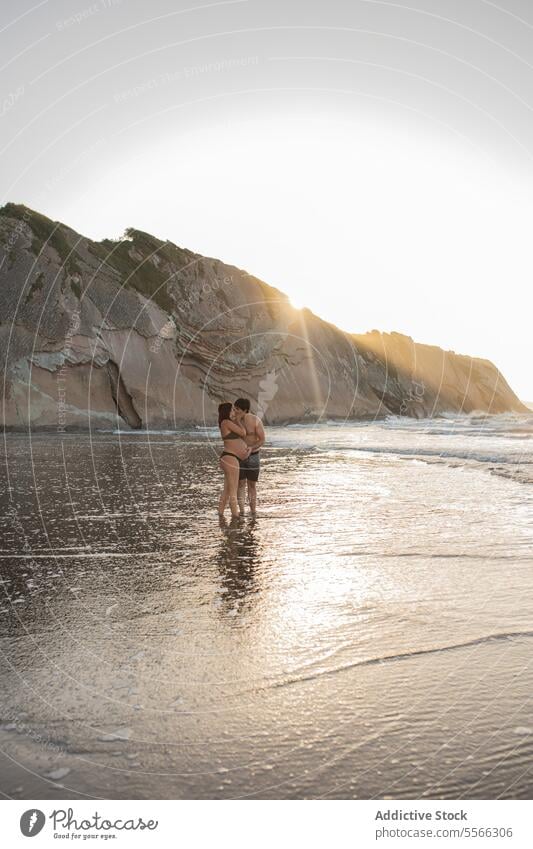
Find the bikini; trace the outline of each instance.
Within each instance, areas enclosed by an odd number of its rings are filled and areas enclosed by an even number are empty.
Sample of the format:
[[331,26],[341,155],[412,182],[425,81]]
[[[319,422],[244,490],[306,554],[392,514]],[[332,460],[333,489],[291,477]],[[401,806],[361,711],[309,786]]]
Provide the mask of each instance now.
[[[234,439],[243,439],[237,433],[231,432],[225,437],[223,437],[223,441]],[[226,450],[222,450],[224,451],[220,454],[221,458],[225,456],[231,456],[236,457],[240,462],[240,458],[235,454]]]

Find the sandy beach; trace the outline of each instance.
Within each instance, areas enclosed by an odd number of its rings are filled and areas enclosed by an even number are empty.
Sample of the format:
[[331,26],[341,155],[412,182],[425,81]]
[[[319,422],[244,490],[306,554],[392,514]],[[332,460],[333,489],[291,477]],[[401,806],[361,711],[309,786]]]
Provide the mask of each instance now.
[[219,444],[213,430],[159,433],[15,434],[5,436],[1,561],[0,746],[2,794],[18,798],[531,798],[533,725],[531,714],[533,606],[531,566],[531,417],[524,416],[419,421],[392,420],[367,424],[271,428],[263,455],[258,518],[218,525],[215,497],[221,482],[216,460]]

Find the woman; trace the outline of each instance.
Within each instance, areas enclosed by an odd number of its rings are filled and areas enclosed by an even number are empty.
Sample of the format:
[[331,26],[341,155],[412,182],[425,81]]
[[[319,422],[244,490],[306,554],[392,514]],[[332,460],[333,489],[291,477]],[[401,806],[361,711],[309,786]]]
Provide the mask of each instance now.
[[245,429],[233,418],[239,416],[240,412],[235,410],[232,403],[220,403],[218,410],[218,418],[220,431],[224,444],[224,449],[220,457],[220,466],[224,473],[224,488],[219,501],[218,516],[222,516],[229,499],[230,508],[232,517],[240,516],[237,499],[240,466],[239,461],[247,458],[251,450],[244,440],[246,433]]

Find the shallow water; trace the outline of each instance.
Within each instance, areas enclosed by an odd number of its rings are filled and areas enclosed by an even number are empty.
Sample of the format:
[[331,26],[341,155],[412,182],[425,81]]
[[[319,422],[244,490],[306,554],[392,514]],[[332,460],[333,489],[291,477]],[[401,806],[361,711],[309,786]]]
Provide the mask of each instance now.
[[215,501],[220,483],[215,432],[8,435],[4,442],[6,482],[2,495],[0,637],[0,791],[14,797],[308,798],[531,797],[533,596],[531,479],[533,418],[525,416],[417,421],[394,419],[382,423],[271,428],[263,455],[258,518],[219,526]]

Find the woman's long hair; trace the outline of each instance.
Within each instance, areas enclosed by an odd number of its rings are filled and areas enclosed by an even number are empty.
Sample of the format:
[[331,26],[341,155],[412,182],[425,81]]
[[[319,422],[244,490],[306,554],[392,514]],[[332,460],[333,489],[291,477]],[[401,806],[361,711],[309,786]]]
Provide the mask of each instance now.
[[226,402],[219,405],[218,410],[218,422],[219,428],[223,421],[230,419],[230,416],[233,405],[231,402]]

